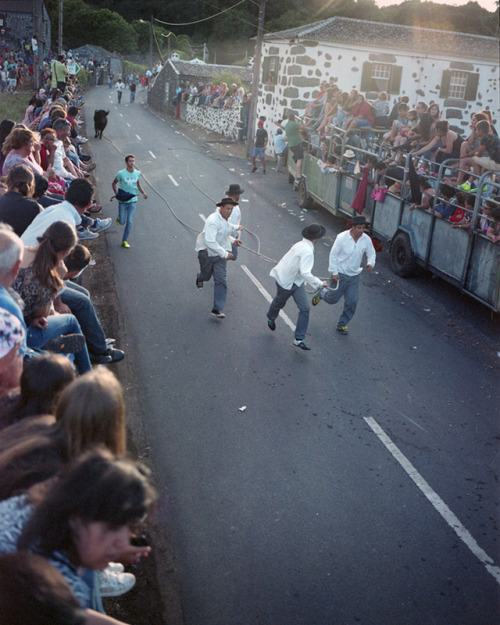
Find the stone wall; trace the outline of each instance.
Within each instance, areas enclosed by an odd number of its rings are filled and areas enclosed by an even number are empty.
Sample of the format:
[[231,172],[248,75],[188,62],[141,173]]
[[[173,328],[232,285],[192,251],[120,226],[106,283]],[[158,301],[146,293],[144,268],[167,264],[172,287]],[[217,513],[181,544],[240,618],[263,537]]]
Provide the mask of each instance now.
[[242,125],[240,119],[240,106],[234,106],[227,109],[223,109],[206,106],[199,106],[187,104],[186,106],[185,121],[202,127],[206,129],[232,139],[238,140]]

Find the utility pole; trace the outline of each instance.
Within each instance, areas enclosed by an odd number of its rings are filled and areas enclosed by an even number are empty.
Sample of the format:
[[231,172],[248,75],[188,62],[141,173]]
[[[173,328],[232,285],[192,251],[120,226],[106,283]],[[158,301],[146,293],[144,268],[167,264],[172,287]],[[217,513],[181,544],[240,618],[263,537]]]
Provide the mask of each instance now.
[[153,16],[151,16],[150,31],[150,69],[152,69],[153,65],[153,24],[154,24],[153,20],[154,20]]
[[38,48],[36,54],[36,56],[32,45],[33,63],[34,71],[33,76],[35,89],[40,89],[40,61],[42,33],[42,16],[43,18],[41,0],[34,0],[34,32],[32,40],[36,37],[38,42]]
[[260,0],[259,17],[258,26],[255,49],[253,75],[251,96],[249,110],[249,115],[247,131],[247,158],[251,155],[254,146],[257,109],[257,102],[260,83],[260,72],[262,52],[262,46],[264,30],[264,24],[266,4],[266,0]]
[[59,0],[58,26],[58,53],[62,55],[63,47],[63,0]]

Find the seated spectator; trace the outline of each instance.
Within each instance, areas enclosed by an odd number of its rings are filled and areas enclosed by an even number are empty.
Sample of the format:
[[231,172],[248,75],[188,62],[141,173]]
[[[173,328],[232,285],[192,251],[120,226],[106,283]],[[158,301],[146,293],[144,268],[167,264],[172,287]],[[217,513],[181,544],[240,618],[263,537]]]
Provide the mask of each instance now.
[[[14,291],[18,293],[24,303],[23,313],[27,329],[27,345],[33,349],[42,348],[52,339],[67,335],[82,335],[82,331],[76,318],[71,314],[52,314],[52,304],[63,284],[58,272],[65,270],[63,261],[78,241],[74,227],[65,221],[58,221],[51,224],[38,240],[38,246],[25,247],[23,257],[18,276],[13,285]],[[75,363],[80,374],[92,369],[87,348],[82,336],[83,342],[75,339]]]
[[348,120],[351,115],[344,109],[346,106],[350,95],[346,92],[340,91],[336,93],[337,111],[336,117],[332,121],[332,126],[335,128],[343,128],[345,124]]
[[466,169],[474,164],[473,157],[479,146],[479,139],[476,133],[476,125],[479,121],[486,120],[487,122],[487,116],[480,113],[472,113],[470,126],[471,132],[469,136],[462,144],[460,150],[460,157],[459,168],[460,170],[456,182],[457,186],[463,183],[466,176]]
[[46,559],[38,555],[24,551],[0,556],[0,612],[2,616],[2,625],[85,625],[87,621],[87,616],[76,599],[68,583],[61,573]]
[[441,184],[439,191],[439,195],[437,199],[438,203],[434,205],[434,209],[433,213],[437,218],[441,218],[448,219],[455,211],[455,205],[451,203],[456,191],[453,187],[445,184]]
[[435,195],[435,191],[433,186],[425,176],[419,176],[418,178],[419,188],[422,194],[420,203],[412,203],[409,208],[410,211],[416,209],[431,211]]
[[500,205],[500,195],[499,197],[495,197],[485,200],[482,208],[478,226],[477,226],[483,234],[487,233],[490,223],[490,214],[493,209]]
[[372,128],[374,120],[371,107],[362,94],[358,94],[354,102],[354,106],[349,119],[343,127],[347,130],[357,128]]
[[399,104],[403,103],[407,105],[408,107],[409,103],[409,97],[407,96],[401,96],[398,101],[393,107],[390,114],[389,115],[389,120],[392,127],[392,122],[396,120],[397,119],[399,114],[398,112],[398,108]]
[[320,90],[314,94],[314,100],[308,103],[306,106],[304,117],[305,117],[304,124],[307,127],[312,123],[316,121],[326,100],[326,93],[328,85],[324,80],[320,85]]
[[454,131],[450,130],[448,120],[438,121],[435,128],[436,132],[435,136],[432,141],[414,153],[415,156],[432,151],[434,152],[434,162],[441,163],[446,160],[460,157],[460,147],[464,139]]
[[22,123],[29,127],[33,121],[35,116],[35,111],[43,105],[43,102],[35,95],[31,97],[31,98],[26,109],[24,118]]
[[17,317],[12,314],[7,310],[0,308],[0,400],[11,393],[19,387],[21,375],[23,368],[23,357],[20,351],[25,335],[25,331],[23,325]]
[[24,128],[14,128],[6,139],[3,145],[3,151],[5,158],[2,171],[5,176],[14,166],[20,165],[24,165],[31,169],[34,173],[45,174],[41,166],[39,157],[40,145],[32,131]]
[[31,169],[23,165],[19,165],[11,168],[7,176],[7,193],[0,197],[0,222],[9,224],[17,235],[21,236],[38,214],[42,212],[43,208],[32,198],[34,190],[34,176]]
[[[79,574],[78,569],[99,570],[105,568],[111,558],[128,562],[137,560],[137,549],[130,545],[131,529],[142,521],[155,499],[155,494],[146,476],[146,469],[125,460],[114,458],[109,452],[99,451],[83,456],[43,494],[39,488],[26,495],[11,498],[0,503],[0,553],[10,553],[19,550],[35,551],[50,561],[62,574],[69,584],[74,595],[93,624],[119,622],[94,611],[92,597],[94,590]],[[91,584],[95,580],[86,578]],[[143,547],[138,556],[145,552]]]
[[[479,146],[473,158],[474,162],[474,171],[476,175],[480,175],[486,171],[490,170],[496,172],[500,172],[500,138],[491,132],[491,126],[487,121],[483,120],[478,122],[475,128],[477,136],[479,140]],[[485,151],[488,155],[485,156]]]
[[427,113],[431,116],[435,123],[436,122],[441,121],[439,105],[437,103],[433,102],[428,106]]
[[3,147],[5,140],[15,126],[15,122],[9,119],[5,119],[0,122],[0,173],[2,170],[5,159],[5,156],[3,152]]
[[453,215],[449,218],[453,228],[470,229],[472,225],[472,218],[475,202],[475,196],[470,193],[457,192],[455,201],[457,205],[457,207]]
[[[500,206],[496,206],[489,211],[490,222],[488,228],[486,232],[486,236],[494,243],[500,243]],[[499,201],[500,201],[500,198],[494,198]]]
[[20,389],[9,395],[8,402],[4,397],[0,402],[0,430],[26,418],[46,414],[55,414],[55,407],[61,392],[75,377],[74,369],[69,359],[61,355],[46,353],[29,360],[24,364],[20,380]]
[[389,116],[390,108],[388,100],[388,95],[386,91],[382,91],[378,94],[378,98],[371,103],[374,110],[374,127],[379,127],[386,128],[390,127]]
[[[388,188],[394,187],[395,183],[399,183],[399,191],[401,191],[401,184],[404,178],[404,169],[398,166],[390,167],[383,161],[378,161],[375,167],[375,169],[379,177],[377,183],[378,188]],[[394,192],[394,188],[391,192]]]
[[399,132],[406,128],[408,123],[408,116],[409,108],[407,104],[400,102],[397,106],[398,117],[392,122],[391,131],[392,132],[384,134],[384,140],[388,141],[389,143],[393,144]]
[[335,95],[333,89],[328,89],[326,96],[326,102],[322,114],[318,120],[313,126],[314,130],[320,133],[324,131],[327,126],[331,125],[333,119],[337,113],[338,106]]

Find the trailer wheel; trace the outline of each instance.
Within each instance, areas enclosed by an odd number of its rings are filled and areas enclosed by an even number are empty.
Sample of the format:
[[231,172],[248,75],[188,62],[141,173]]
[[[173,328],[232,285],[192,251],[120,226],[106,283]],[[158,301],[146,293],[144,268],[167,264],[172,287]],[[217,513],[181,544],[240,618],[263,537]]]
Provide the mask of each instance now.
[[415,256],[412,249],[410,240],[408,235],[403,232],[399,232],[392,241],[391,250],[391,263],[392,271],[397,275],[401,277],[406,278],[413,276],[415,274],[417,267]]
[[295,180],[295,178],[290,172],[288,175],[288,180],[289,184],[293,184]]
[[298,187],[298,203],[301,208],[308,209],[312,207],[312,199],[308,196],[306,184],[305,180],[301,180]]

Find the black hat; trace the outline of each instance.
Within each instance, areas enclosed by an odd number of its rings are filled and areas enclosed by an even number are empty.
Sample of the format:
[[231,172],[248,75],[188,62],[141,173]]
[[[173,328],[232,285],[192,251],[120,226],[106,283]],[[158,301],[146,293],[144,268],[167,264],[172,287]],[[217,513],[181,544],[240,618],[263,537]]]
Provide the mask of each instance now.
[[118,201],[121,202],[127,202],[133,198],[138,196],[127,192],[119,188],[115,196]]
[[231,198],[227,197],[225,198],[224,198],[218,203],[215,205],[218,207],[229,204],[234,205],[232,206],[239,204]]
[[326,228],[318,224],[311,224],[302,230],[302,236],[307,239],[312,241],[313,240],[317,240],[324,236],[326,232]]
[[363,215],[360,215],[353,218],[351,224],[352,222],[352,226],[361,225],[368,225],[369,223]]
[[230,183],[229,188],[226,192],[226,195],[231,195],[238,194],[240,195],[244,193],[244,189],[239,186],[241,185],[237,184],[231,184]]

